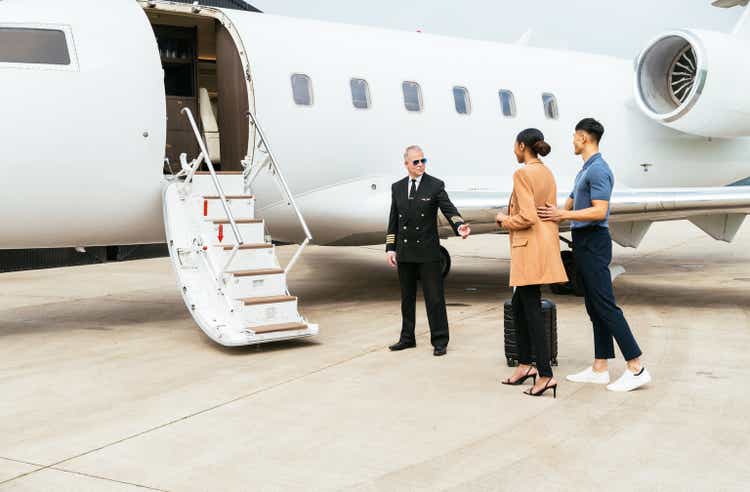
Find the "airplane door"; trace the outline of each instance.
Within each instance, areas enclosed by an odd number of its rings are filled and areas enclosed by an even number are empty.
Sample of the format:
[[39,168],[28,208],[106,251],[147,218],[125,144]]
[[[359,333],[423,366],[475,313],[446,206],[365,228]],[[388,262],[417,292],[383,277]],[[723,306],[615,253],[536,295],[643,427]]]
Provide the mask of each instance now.
[[229,32],[225,27],[221,26],[217,33],[217,76],[220,94],[219,103],[219,125],[222,130],[221,148],[222,170],[241,170],[240,162],[248,152],[249,121],[246,115],[249,109],[249,102],[243,66],[235,44]]
[[132,0],[34,0],[0,0],[0,128],[3,158],[0,162],[0,193],[4,199],[0,217],[0,248],[18,248],[149,243],[164,241],[161,207],[162,174],[166,126],[163,74],[154,34],[146,16],[138,3]]

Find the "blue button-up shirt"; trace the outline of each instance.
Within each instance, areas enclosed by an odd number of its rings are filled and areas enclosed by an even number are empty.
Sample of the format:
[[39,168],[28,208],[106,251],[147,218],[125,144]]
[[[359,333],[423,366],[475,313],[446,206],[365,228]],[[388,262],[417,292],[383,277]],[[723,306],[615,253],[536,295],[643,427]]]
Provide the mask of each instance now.
[[[585,163],[575,180],[575,184],[570,196],[574,201],[573,210],[579,210],[593,207],[592,200],[599,200],[610,201],[614,183],[614,176],[608,164],[602,157],[599,152],[589,158]],[[606,216],[602,221],[571,221],[571,229],[576,229],[591,226],[595,226],[608,227],[609,207]]]

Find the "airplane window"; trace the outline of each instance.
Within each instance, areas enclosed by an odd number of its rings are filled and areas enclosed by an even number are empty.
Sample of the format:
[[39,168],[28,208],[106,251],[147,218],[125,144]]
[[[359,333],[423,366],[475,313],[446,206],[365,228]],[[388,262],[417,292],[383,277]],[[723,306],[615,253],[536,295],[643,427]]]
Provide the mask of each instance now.
[[71,65],[65,32],[61,30],[42,29],[32,28],[0,27],[0,62],[7,63],[47,64],[60,65]]
[[469,114],[471,111],[471,105],[468,90],[463,87],[457,86],[453,88],[453,92],[455,104],[456,111],[460,114]]
[[307,75],[301,74],[293,74],[291,78],[292,84],[294,102],[298,105],[311,106],[313,99],[311,79]]
[[559,114],[558,107],[556,98],[553,94],[547,93],[543,93],[542,97],[544,108],[545,116],[549,119],[559,119]]
[[352,96],[352,101],[355,108],[362,109],[366,109],[370,107],[370,96],[368,82],[363,79],[351,79],[350,83]]
[[502,114],[506,117],[516,117],[516,107],[514,95],[511,91],[507,90],[500,90],[499,93]]
[[415,82],[403,82],[402,86],[404,98],[404,103],[407,110],[413,112],[417,112],[422,111],[422,97],[420,85]]

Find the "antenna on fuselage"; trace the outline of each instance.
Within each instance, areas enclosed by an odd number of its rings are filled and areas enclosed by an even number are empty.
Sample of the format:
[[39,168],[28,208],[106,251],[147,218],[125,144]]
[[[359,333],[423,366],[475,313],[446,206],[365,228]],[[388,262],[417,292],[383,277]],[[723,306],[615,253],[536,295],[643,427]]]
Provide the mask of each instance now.
[[515,43],[517,45],[522,46],[526,46],[528,45],[530,40],[533,33],[533,29],[529,28],[528,30],[523,33]]

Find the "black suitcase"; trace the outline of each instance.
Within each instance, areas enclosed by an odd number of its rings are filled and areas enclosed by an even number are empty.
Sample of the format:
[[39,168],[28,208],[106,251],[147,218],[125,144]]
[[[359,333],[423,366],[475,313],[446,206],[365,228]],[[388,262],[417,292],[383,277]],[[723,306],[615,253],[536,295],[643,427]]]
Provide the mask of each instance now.
[[[542,299],[542,311],[547,341],[550,347],[551,365],[557,366],[558,348],[556,311],[556,307],[553,302],[546,299]],[[504,303],[504,340],[506,360],[509,367],[513,367],[518,365],[518,350],[514,326],[512,308],[512,302],[509,300]],[[532,347],[532,361],[536,362],[536,356]]]

